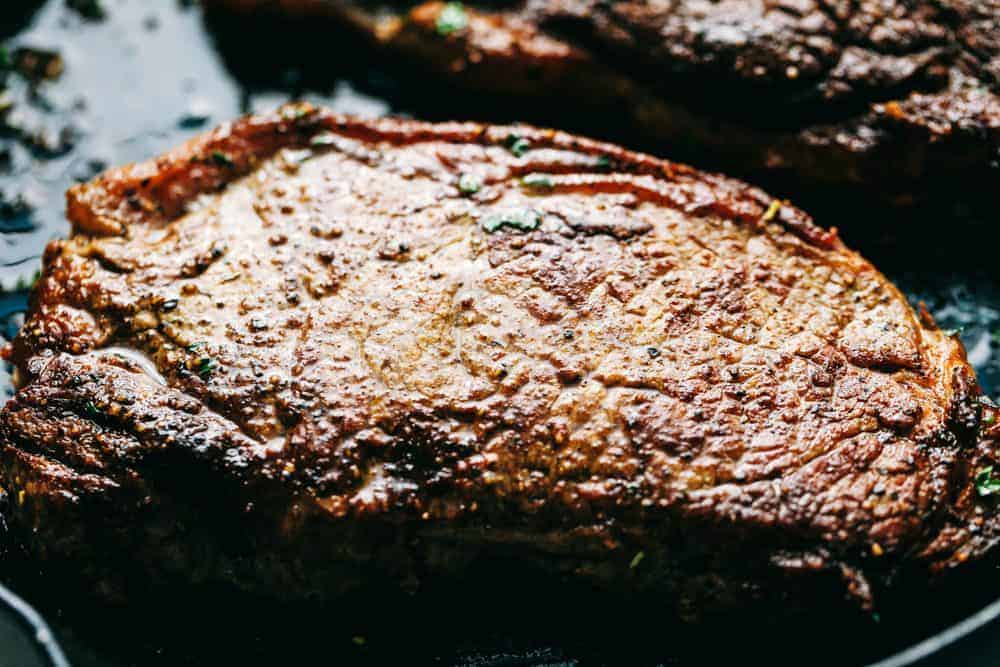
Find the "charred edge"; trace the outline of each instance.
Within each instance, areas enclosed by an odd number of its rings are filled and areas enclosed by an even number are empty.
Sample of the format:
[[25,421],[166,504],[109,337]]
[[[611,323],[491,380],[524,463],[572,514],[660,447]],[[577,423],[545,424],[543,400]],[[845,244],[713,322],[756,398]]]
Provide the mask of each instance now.
[[[753,225],[776,222],[809,243],[827,249],[837,247],[836,233],[816,226],[807,214],[787,204],[772,212],[773,199],[761,190],[723,176],[697,171],[691,167],[628,151],[618,146],[550,130],[527,127],[495,127],[469,123],[434,124],[390,119],[367,121],[344,116],[304,103],[286,105],[272,114],[246,117],[191,141],[159,159],[111,171],[91,183],[75,186],[68,193],[68,215],[77,232],[106,236],[126,234],[130,223],[162,224],[182,215],[190,201],[199,194],[217,191],[253,170],[260,162],[286,147],[304,147],[318,132],[327,131],[369,143],[385,142],[396,146],[434,141],[504,146],[513,132],[535,147],[565,150],[593,157],[592,173],[606,173],[611,165],[618,172],[647,175],[684,189],[707,185],[713,196],[698,212],[711,213]],[[684,210],[682,197],[664,200],[663,204]]]

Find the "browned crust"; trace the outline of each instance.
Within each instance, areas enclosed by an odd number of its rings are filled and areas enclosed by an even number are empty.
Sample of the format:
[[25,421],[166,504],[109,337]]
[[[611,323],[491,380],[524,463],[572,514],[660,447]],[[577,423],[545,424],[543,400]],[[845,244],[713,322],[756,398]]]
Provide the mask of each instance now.
[[594,172],[607,171],[596,166],[597,159],[608,159],[617,173],[654,176],[677,187],[658,193],[659,203],[695,215],[713,214],[747,224],[777,221],[808,241],[824,248],[842,247],[834,231],[819,228],[808,215],[785,201],[768,213],[776,200],[757,188],[717,174],[699,171],[688,166],[627,150],[615,145],[579,137],[558,131],[521,126],[495,126],[473,123],[433,124],[410,120],[390,119],[366,120],[338,114],[303,103],[286,106],[272,114],[250,116],[198,137],[155,160],[111,170],[91,182],[74,186],[67,192],[67,215],[79,232],[95,234],[123,234],[131,223],[161,223],[179,216],[197,195],[217,191],[283,147],[307,146],[310,138],[327,130],[359,141],[404,144],[437,141],[503,146],[512,134],[523,137],[536,147],[571,150],[595,158]]
[[[846,6],[824,11],[808,2],[769,8],[774,15],[795,17],[799,5],[809,8],[802,24],[819,19],[843,24],[844,39],[866,45],[861,54],[847,57],[817,84],[820,110],[838,102],[845,89],[853,100],[840,111],[796,117],[784,127],[770,128],[748,117],[782,113],[784,89],[806,72],[786,76],[785,65],[813,39],[833,39],[822,30],[798,36],[805,42],[787,43],[784,23],[756,15],[756,3],[733,3],[732,27],[747,42],[745,57],[734,57],[723,47],[699,63],[698,31],[706,28],[693,18],[670,17],[691,10],[682,3],[661,15],[643,3],[620,2],[611,10],[584,0],[559,0],[517,4],[495,10],[467,7],[468,27],[446,36],[437,33],[436,20],[447,3],[436,0],[408,5],[392,16],[372,13],[360,4],[315,0],[214,0],[214,4],[245,12],[274,10],[293,16],[324,15],[349,26],[370,38],[373,44],[465,88],[523,98],[541,98],[592,106],[620,125],[669,146],[689,150],[687,159],[696,161],[707,148],[726,169],[779,170],[798,182],[860,186],[882,197],[906,203],[925,197],[927,187],[955,185],[972,190],[990,180],[1000,145],[1000,100],[996,93],[997,38],[990,33],[1000,11],[996,3],[887,3],[885,8]],[[542,18],[549,12],[600,36],[593,38],[610,53],[598,53],[576,39],[553,33]],[[740,113],[720,114],[687,103],[687,88],[707,85],[704,80],[716,81],[716,106],[746,108],[746,119]],[[735,81],[759,88],[749,99],[726,99],[732,82],[724,63],[734,59]],[[665,92],[655,89],[660,74],[670,80],[673,65],[699,73],[690,81],[676,83]],[[696,63],[643,63],[671,50],[671,43]],[[750,70],[759,57],[767,74],[757,78]],[[617,24],[633,13],[643,28]],[[950,21],[967,22],[948,39]],[[772,90],[762,89],[761,81],[772,81]],[[650,69],[645,79],[633,72]]]
[[[68,193],[75,238],[51,245],[29,319],[15,346],[14,360],[29,381],[0,416],[0,461],[4,486],[15,499],[15,519],[30,532],[26,540],[41,555],[84,559],[95,577],[108,576],[93,552],[103,547],[141,554],[142,565],[210,579],[231,576],[234,565],[219,536],[200,535],[233,514],[232,525],[275,547],[260,554],[265,566],[235,574],[242,585],[268,590],[280,583],[290,595],[302,594],[319,580],[328,593],[356,577],[361,562],[374,561],[379,572],[434,571],[433,553],[463,558],[463,545],[503,545],[562,571],[697,597],[688,587],[718,581],[728,602],[764,594],[795,597],[798,576],[843,577],[849,593],[862,605],[871,605],[870,581],[904,566],[939,572],[985,556],[1000,538],[994,502],[975,493],[974,474],[995,460],[996,410],[980,406],[976,383],[960,343],[915,316],[898,290],[870,265],[799,211],[737,181],[552,130],[459,123],[439,125],[389,119],[362,121],[304,105],[290,105],[272,114],[244,117],[153,161],[112,171]],[[414,431],[454,485],[454,498],[411,493],[370,503],[352,503],[354,486],[317,497],[324,464],[313,461],[308,445],[329,435],[321,424],[301,432],[302,459],[273,459],[261,451],[258,434],[233,415],[254,396],[219,393],[189,370],[198,357],[185,340],[168,338],[162,372],[172,374],[169,388],[152,383],[130,360],[87,354],[132,335],[128,329],[141,308],[157,309],[157,295],[123,289],[129,275],[97,252],[101,242],[122,243],[180,217],[201,194],[218,192],[283,148],[306,146],[323,133],[358,141],[344,148],[363,162],[372,146],[417,147],[424,143],[467,144],[501,153],[512,177],[539,170],[552,175],[554,193],[627,193],[683,213],[685,220],[721,217],[778,242],[782,251],[821,267],[835,265],[877,287],[885,302],[903,308],[891,322],[914,335],[912,340],[861,329],[842,345],[804,353],[815,365],[814,385],[829,387],[829,375],[846,368],[845,390],[864,398],[881,433],[900,448],[871,474],[908,496],[897,516],[867,515],[865,487],[842,489],[839,497],[816,499],[847,471],[873,466],[881,447],[876,440],[859,443],[838,459],[801,466],[789,490],[802,497],[802,506],[784,506],[765,476],[752,503],[739,493],[737,479],[710,483],[695,501],[665,487],[661,506],[643,507],[625,485],[589,484],[586,478],[531,494],[518,476],[565,444],[565,434],[544,429],[538,442],[499,456],[498,485],[487,490],[478,476],[498,460],[477,454],[455,461],[461,448],[430,438],[440,414],[421,404],[390,412],[369,446],[408,455]],[[379,525],[400,540],[421,537],[436,545],[429,553],[403,545],[362,557],[375,547],[357,534]],[[626,425],[647,442],[671,427],[671,412],[639,411]],[[505,408],[452,403],[448,418],[501,420]],[[645,549],[650,568],[632,576],[624,545]],[[501,150],[513,134],[531,142],[531,155],[516,158]],[[607,382],[648,391],[624,363]],[[922,409],[932,415],[940,430],[908,438]],[[207,563],[180,524],[221,550]],[[117,285],[102,295],[91,274],[102,258],[110,267],[102,279]],[[516,240],[499,234],[490,240],[499,254],[517,249]],[[633,471],[642,458],[607,462],[615,472]],[[186,483],[188,471],[206,494],[169,486]],[[415,466],[420,473],[442,472],[426,461]],[[751,416],[766,420],[773,408],[763,405]],[[701,431],[686,423],[680,441]],[[614,237],[623,244],[635,228],[623,229]],[[366,414],[358,408],[348,416],[363,423]],[[168,271],[151,282],[171,280]]]

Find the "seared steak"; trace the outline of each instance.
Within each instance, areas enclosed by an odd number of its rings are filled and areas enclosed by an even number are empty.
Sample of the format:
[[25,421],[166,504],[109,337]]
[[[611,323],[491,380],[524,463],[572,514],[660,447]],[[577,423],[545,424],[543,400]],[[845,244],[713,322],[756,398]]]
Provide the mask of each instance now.
[[329,595],[375,577],[413,584],[489,554],[616,587],[664,591],[689,610],[762,598],[803,600],[827,590],[826,605],[848,596],[864,607],[887,578],[903,568],[927,576],[983,557],[996,543],[994,408],[983,404],[960,342],[914,311],[883,275],[798,209],[737,181],[557,132],[518,127],[355,120],[303,105],[226,125],[152,162],[115,170],[68,193],[73,237],[50,244],[26,322],[11,351],[23,385],[0,416],[0,479],[11,501],[7,523],[40,562],[65,563],[105,585],[183,578],[294,596]]
[[853,183],[904,201],[930,187],[958,183],[973,191],[996,179],[1000,145],[1000,4],[995,0],[836,2],[832,0],[600,2],[593,0],[516,0],[501,3],[369,2],[358,0],[212,0],[216,4],[244,10],[276,8],[293,15],[324,14],[361,30],[385,49],[470,88],[558,102],[563,118],[567,106],[601,109],[598,131],[631,126],[701,162],[710,159],[746,172],[757,169],[782,170],[801,182]]

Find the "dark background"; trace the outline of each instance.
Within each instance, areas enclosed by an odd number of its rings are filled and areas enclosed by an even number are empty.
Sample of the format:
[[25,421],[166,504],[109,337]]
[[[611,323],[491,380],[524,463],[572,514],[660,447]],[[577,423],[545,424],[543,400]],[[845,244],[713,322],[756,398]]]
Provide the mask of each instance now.
[[[479,96],[469,100],[449,88],[380,61],[357,42],[316,21],[297,23],[207,15],[191,0],[4,0],[0,5],[0,39],[4,43],[0,129],[0,333],[10,339],[20,325],[27,287],[34,281],[44,243],[65,233],[64,189],[111,166],[149,158],[225,120],[298,97],[360,115],[400,114],[429,119],[479,119],[550,124],[623,143],[641,151],[664,152],[578,109],[561,109]],[[443,593],[431,607],[415,599],[351,599],[323,612],[287,607],[278,613],[269,601],[228,600],[225,592],[210,592],[196,609],[188,596],[158,601],[141,611],[97,610],[24,564],[0,564],[0,578],[41,607],[76,664],[190,664],[286,658],[289,664],[321,657],[327,665],[347,662],[492,665],[645,664],[697,665],[772,655],[771,664],[785,664],[779,655],[795,654],[795,665],[847,665],[885,656],[964,617],[996,596],[981,586],[964,601],[946,609],[941,599],[914,600],[921,621],[884,618],[873,632],[870,624],[840,628],[835,641],[789,641],[787,629],[762,627],[723,637],[671,626],[654,600],[632,601],[578,591],[568,596],[550,582],[473,582]],[[1000,289],[997,284],[996,192],[977,203],[946,195],[909,209],[893,210],[853,192],[804,192],[769,174],[742,174],[735,172],[808,209],[821,225],[838,227],[845,242],[874,262],[916,302],[923,300],[942,327],[958,329],[986,392],[1000,391]],[[1000,629],[987,628],[922,666],[1000,664],[1000,647],[993,660],[983,659],[1000,641]],[[31,664],[14,658],[20,624],[0,622],[0,664]],[[683,155],[704,169],[721,168],[717,155]],[[10,392],[6,370],[1,370],[0,384]],[[865,650],[846,650],[853,641]],[[25,66],[26,56],[42,65]]]

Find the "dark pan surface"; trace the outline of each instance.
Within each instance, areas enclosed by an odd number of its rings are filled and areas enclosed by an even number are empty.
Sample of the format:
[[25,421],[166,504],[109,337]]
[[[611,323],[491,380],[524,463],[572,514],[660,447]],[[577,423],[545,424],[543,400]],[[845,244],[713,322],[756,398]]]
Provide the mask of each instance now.
[[[567,591],[548,581],[477,579],[417,597],[371,594],[322,609],[238,598],[225,591],[206,591],[196,603],[187,595],[135,603],[128,609],[102,609],[74,591],[71,582],[59,582],[6,554],[0,579],[41,609],[75,665],[282,663],[321,659],[325,664],[558,665],[621,664],[697,665],[768,658],[768,664],[861,665],[888,658],[884,665],[966,665],[1000,663],[1000,625],[988,623],[1000,613],[1000,604],[991,604],[1000,578],[988,572],[975,588],[942,598],[902,601],[881,613],[881,622],[848,627],[778,628],[756,625],[718,634],[669,625],[654,599],[625,599],[583,591]],[[44,242],[66,232],[62,192],[76,180],[87,180],[105,167],[150,157],[207,128],[247,111],[269,108],[296,96],[360,115],[407,114],[429,119],[557,120],[560,127],[618,141],[651,153],[659,150],[616,132],[610,120],[580,117],[571,110],[541,109],[485,98],[461,103],[459,95],[365,56],[363,47],[346,39],[331,39],[328,26],[208,16],[186,0],[102,0],[104,19],[89,1],[13,2],[1,3],[0,32],[12,61],[23,47],[59,52],[65,69],[57,79],[32,84],[21,74],[7,73],[9,109],[0,113],[0,285],[0,334],[14,336]],[[1000,297],[993,214],[976,202],[944,201],[905,211],[891,211],[847,193],[801,192],[757,174],[740,174],[805,207],[824,225],[837,226],[846,242],[866,255],[916,301],[923,299],[943,327],[958,329],[984,386],[993,396],[1000,388]],[[0,624],[0,657],[32,645],[31,633],[18,645],[17,629],[30,628],[15,616],[10,626]],[[684,157],[705,168],[715,167],[712,155]],[[892,659],[892,655],[930,637],[930,642]]]

